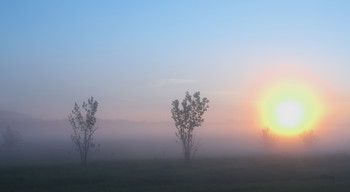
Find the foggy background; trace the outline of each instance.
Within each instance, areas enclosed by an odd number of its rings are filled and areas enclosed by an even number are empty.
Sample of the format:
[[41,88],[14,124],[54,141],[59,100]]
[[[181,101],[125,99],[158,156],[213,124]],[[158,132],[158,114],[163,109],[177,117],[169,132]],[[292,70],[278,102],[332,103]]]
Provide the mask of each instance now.
[[[91,160],[147,158],[182,158],[181,146],[176,143],[175,128],[170,112],[172,100],[183,98],[186,91],[193,93],[200,90],[202,97],[208,97],[210,108],[204,116],[204,125],[195,129],[194,134],[201,139],[201,146],[196,157],[211,157],[264,154],[269,153],[348,153],[350,149],[350,121],[350,80],[349,76],[350,28],[348,24],[350,2],[336,1],[279,1],[275,0],[259,1],[176,1],[172,2],[156,1],[72,1],[14,1],[0,1],[0,131],[9,126],[21,134],[22,138],[15,150],[10,150],[0,147],[1,162],[14,163],[53,162],[77,162],[79,157],[70,138],[71,130],[67,117],[73,108],[75,102],[80,104],[92,95],[99,103],[97,114],[97,129],[94,139],[95,143],[100,145],[100,150],[92,154]],[[326,98],[326,105],[332,110],[314,130],[317,137],[316,143],[307,150],[298,137],[291,139],[279,138],[275,147],[267,150],[261,140],[261,130],[265,125],[257,125],[253,106],[261,83],[286,74],[314,85]]]
[[[318,129],[315,132],[318,140],[311,146],[307,147],[303,145],[301,138],[298,137],[293,139],[278,138],[275,145],[271,147],[265,146],[262,141],[261,130],[255,127],[249,127],[249,124],[233,122],[227,122],[225,123],[204,123],[202,127],[195,128],[195,137],[200,139],[201,145],[195,157],[231,157],[281,154],[290,155],[324,155],[338,153],[346,153],[350,152],[350,141],[348,135],[342,133],[347,131],[348,124],[338,124],[329,125],[333,131],[333,135]],[[176,143],[175,130],[174,122],[156,122],[140,121],[118,120],[109,120],[97,119],[98,130],[95,133],[94,142],[100,146],[98,151],[92,150],[90,161],[103,160],[158,159],[175,159],[182,158],[181,144]],[[0,124],[2,132],[9,125],[21,134],[21,139],[15,147],[8,149],[3,146],[0,148],[1,152],[1,163],[9,164],[63,163],[79,161],[79,154],[75,149],[70,137],[72,131],[71,126],[67,119],[57,120],[44,120],[32,117],[19,113],[7,111],[0,111]]]

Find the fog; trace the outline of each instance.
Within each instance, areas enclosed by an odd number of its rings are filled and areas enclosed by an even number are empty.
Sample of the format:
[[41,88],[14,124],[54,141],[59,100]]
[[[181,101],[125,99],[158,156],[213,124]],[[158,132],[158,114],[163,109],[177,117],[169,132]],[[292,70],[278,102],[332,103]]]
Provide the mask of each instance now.
[[[80,104],[92,95],[99,103],[97,115],[97,128],[93,141],[99,146],[98,150],[90,153],[89,160],[182,158],[181,146],[176,143],[175,126],[170,113],[171,101],[183,98],[184,93],[198,91],[210,100],[210,109],[204,116],[205,121],[201,127],[196,127],[194,133],[201,145],[195,157],[218,157],[271,154],[296,154],[341,153],[349,151],[350,122],[346,120],[350,110],[349,100],[350,94],[348,77],[349,65],[348,43],[341,43],[348,38],[347,6],[342,2],[301,2],[295,1],[280,3],[272,2],[229,2],[221,3],[196,1],[167,3],[151,2],[74,2],[32,2],[20,3],[13,1],[0,4],[0,19],[4,29],[0,31],[0,75],[0,129],[4,130],[9,126],[21,134],[21,140],[11,149],[0,147],[1,163],[79,162],[79,154],[75,149],[71,138],[72,128],[67,118],[75,102]],[[295,86],[310,85],[310,91],[321,98],[317,104],[337,110],[334,116],[344,116],[343,120],[326,115],[316,119],[320,124],[313,127],[317,139],[313,145],[305,147],[298,136],[291,138],[277,137],[274,145],[268,147],[263,144],[261,129],[268,125],[254,122],[259,118],[257,100],[261,100],[272,85],[289,77],[296,82]],[[290,94],[299,97],[297,91]]]
[[[315,129],[316,141],[312,146],[304,146],[300,138],[296,137],[289,139],[278,137],[274,146],[267,147],[263,144],[261,130],[243,123],[233,122],[220,123],[206,122],[200,127],[196,127],[194,133],[196,138],[200,143],[200,147],[194,158],[213,157],[233,157],[257,155],[277,155],[281,154],[296,155],[328,154],[339,153],[346,153],[350,151],[350,144],[349,131],[346,129],[348,124],[328,124],[323,128]],[[175,126],[173,122],[150,122],[144,121],[110,120],[97,119],[97,124],[98,128],[94,136],[94,142],[99,146],[89,154],[89,161],[114,160],[145,159],[178,159],[182,158],[181,144],[176,143]],[[0,163],[6,164],[79,163],[79,154],[75,149],[70,137],[72,129],[67,119],[57,120],[43,120],[14,112],[5,111],[1,111],[0,116],[0,126],[2,130],[9,126],[20,133],[21,138],[17,145],[12,148],[0,147],[1,153]]]

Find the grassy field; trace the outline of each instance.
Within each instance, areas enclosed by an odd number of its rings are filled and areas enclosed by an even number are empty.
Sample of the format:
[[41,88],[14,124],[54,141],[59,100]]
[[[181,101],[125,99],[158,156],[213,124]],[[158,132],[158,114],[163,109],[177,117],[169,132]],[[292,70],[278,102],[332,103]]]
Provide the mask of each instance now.
[[105,192],[110,191],[126,192],[163,191],[266,191],[342,191],[346,192],[350,191],[350,157],[345,155],[334,155],[332,156],[304,157],[287,156],[265,157],[210,158],[206,159],[197,159],[188,165],[180,160],[142,160],[94,162],[85,167],[74,164],[56,165],[42,165],[0,166],[0,192],[21,191],[48,191],[52,192],[57,191],[101,191]]

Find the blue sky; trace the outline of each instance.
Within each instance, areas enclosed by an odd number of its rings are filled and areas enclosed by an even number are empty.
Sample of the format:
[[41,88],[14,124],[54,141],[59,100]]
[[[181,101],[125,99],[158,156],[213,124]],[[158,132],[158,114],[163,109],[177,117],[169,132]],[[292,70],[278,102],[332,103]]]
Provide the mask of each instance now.
[[267,75],[263,71],[271,71],[288,66],[293,66],[307,70],[322,78],[336,90],[341,102],[347,102],[349,94],[350,80],[349,76],[350,28],[348,23],[350,16],[349,1],[171,1],[0,1],[0,86],[1,92],[0,109],[11,110],[47,119],[66,118],[72,108],[75,101],[80,103],[92,95],[100,102],[99,117],[104,118],[116,118],[159,121],[170,120],[170,104],[172,100],[183,97],[186,91],[201,91],[202,95],[209,98],[213,113],[220,114],[220,120],[230,119],[233,113],[242,107],[246,89],[253,84],[257,76]]

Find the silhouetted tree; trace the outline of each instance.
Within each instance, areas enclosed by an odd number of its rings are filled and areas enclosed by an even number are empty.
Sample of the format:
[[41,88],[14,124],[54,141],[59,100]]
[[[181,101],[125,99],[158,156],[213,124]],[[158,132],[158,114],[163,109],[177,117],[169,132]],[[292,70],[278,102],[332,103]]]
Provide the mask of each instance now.
[[98,102],[93,100],[95,99],[92,96],[87,103],[83,102],[82,107],[85,112],[85,119],[83,116],[77,103],[76,102],[73,111],[68,117],[69,121],[72,126],[73,132],[71,138],[76,148],[80,155],[81,164],[86,166],[88,157],[89,151],[96,146],[93,141],[93,136],[98,127],[95,126],[96,120],[95,113],[97,112]]
[[307,130],[309,131],[304,131],[300,136],[301,139],[304,145],[304,146],[309,147],[313,145],[317,140],[317,138],[313,130]]
[[11,126],[7,126],[7,128],[1,132],[2,140],[2,146],[8,149],[11,149],[17,145],[21,139],[21,134],[17,131],[11,128]]
[[177,142],[182,145],[182,149],[184,157],[186,162],[189,162],[198,149],[200,144],[195,140],[193,133],[195,127],[201,126],[202,122],[204,122],[203,116],[209,107],[208,105],[209,101],[205,96],[202,100],[200,97],[200,92],[195,92],[192,97],[187,91],[186,95],[181,103],[181,107],[179,100],[175,99],[172,103],[173,108],[171,110],[173,120],[174,119],[177,130],[176,135],[178,139]]
[[277,137],[271,133],[270,129],[267,127],[266,127],[262,129],[262,140],[264,144],[266,147],[270,147],[274,145],[277,139]]

